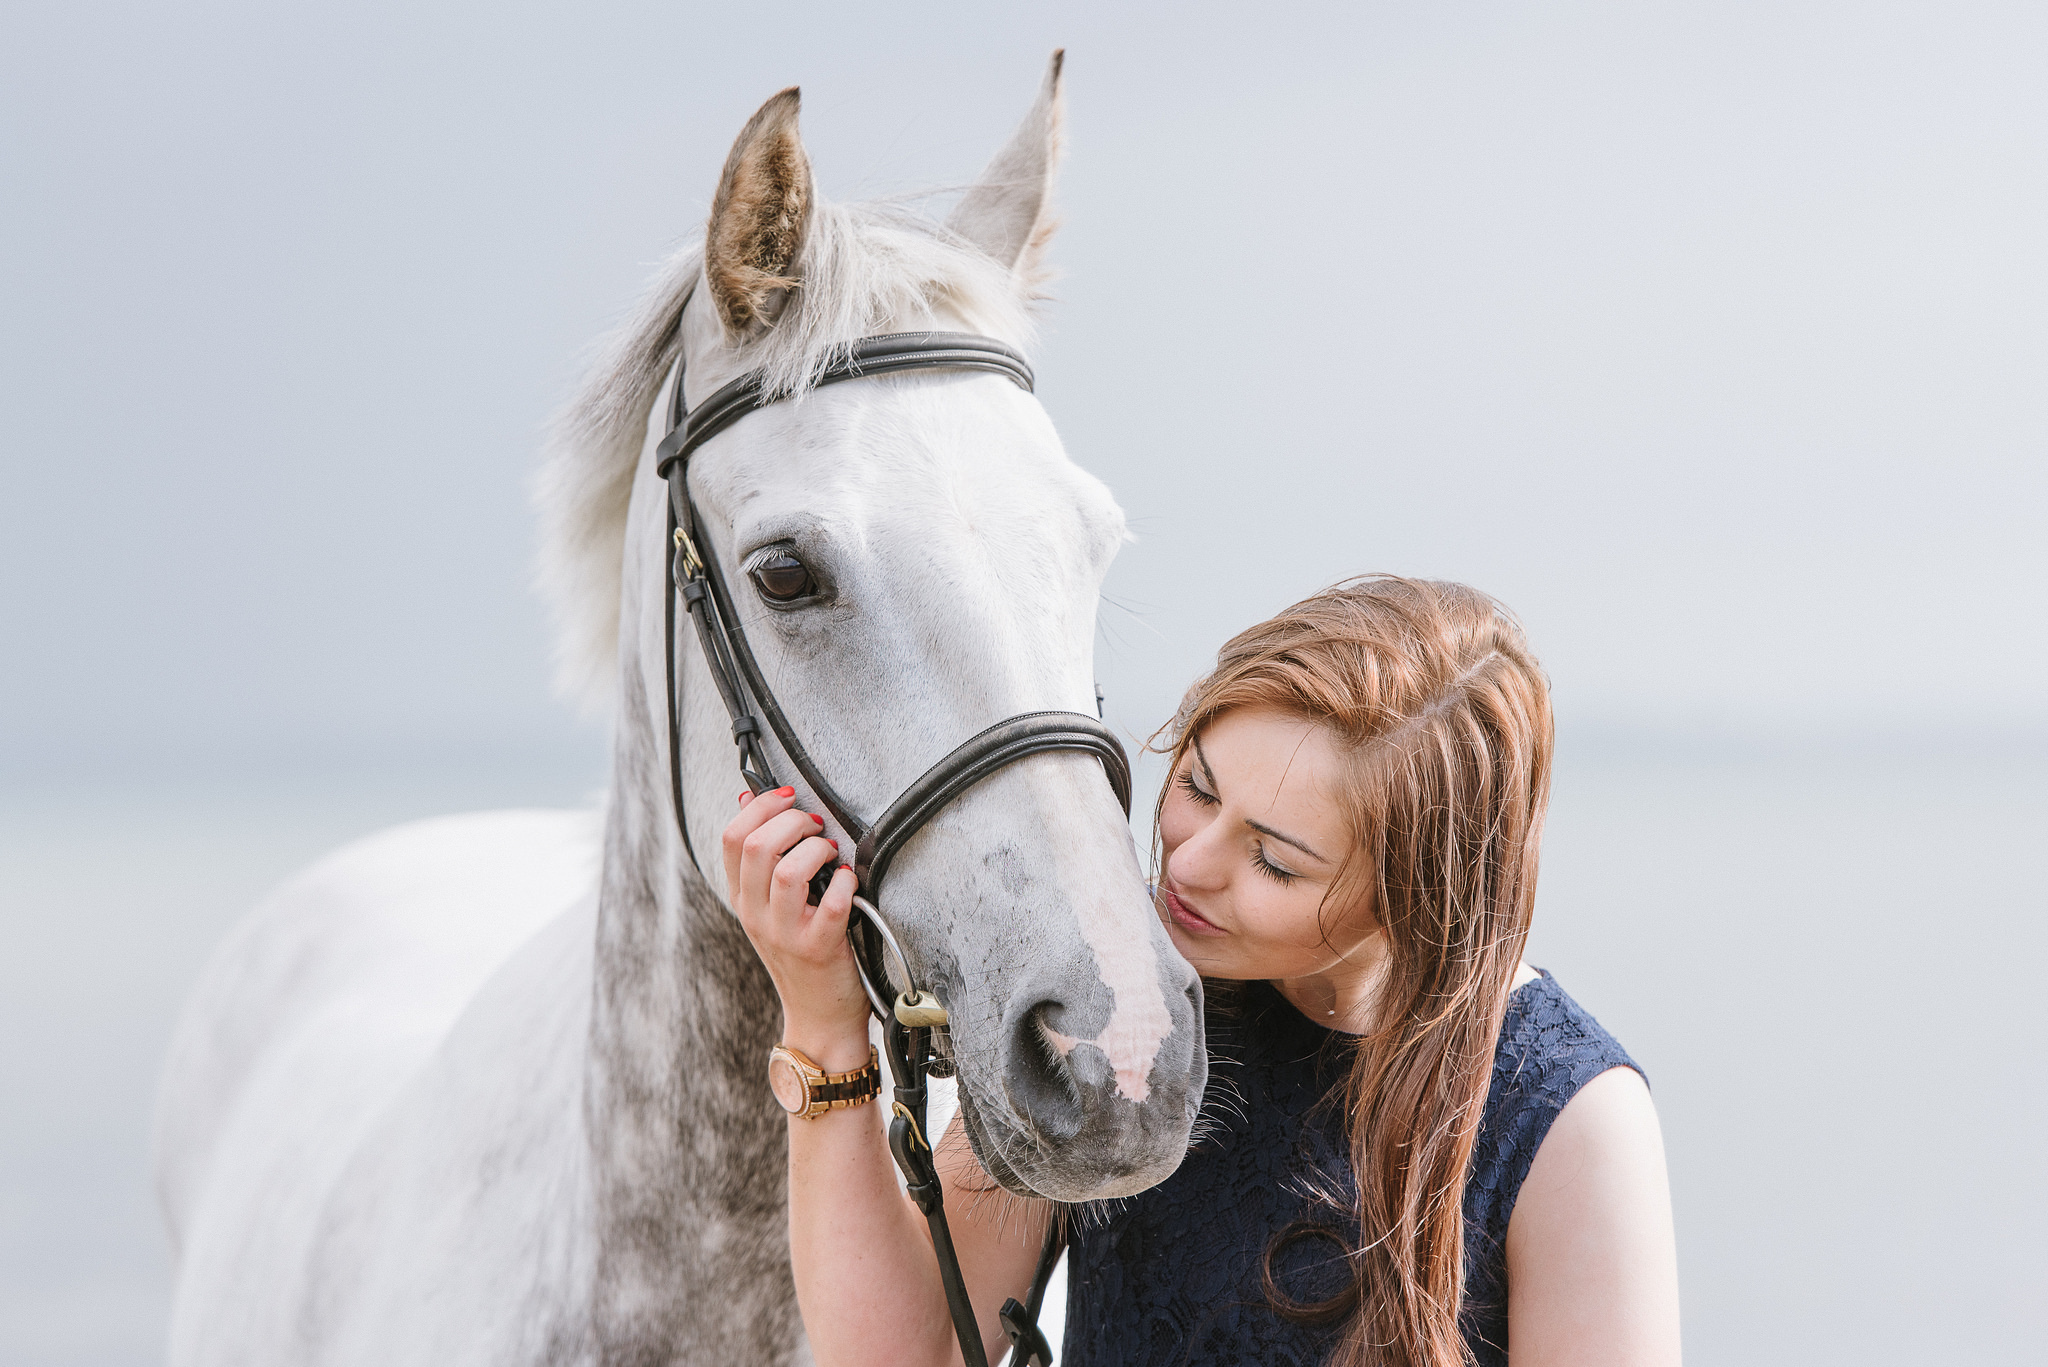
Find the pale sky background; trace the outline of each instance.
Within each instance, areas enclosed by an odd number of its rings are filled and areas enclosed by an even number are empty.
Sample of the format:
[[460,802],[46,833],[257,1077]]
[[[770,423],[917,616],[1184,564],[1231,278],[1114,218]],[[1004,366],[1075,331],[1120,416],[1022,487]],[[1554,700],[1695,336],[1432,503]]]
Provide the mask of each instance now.
[[805,136],[827,196],[901,195],[970,181],[1024,113],[1052,48],[1068,48],[1070,139],[1039,390],[1075,457],[1116,489],[1137,536],[1110,574],[1098,662],[1114,724],[1149,732],[1226,636],[1330,580],[1369,569],[1463,578],[1519,609],[1553,677],[1563,728],[1533,953],[1647,1065],[1667,1133],[1692,1363],[2017,1362],[2037,1357],[2048,1308],[2048,1093],[2038,1085],[2048,601],[2048,6],[2020,3],[1076,4],[357,4],[12,4],[0,22],[0,1098],[0,1361],[32,1367],[139,1367],[160,1361],[171,1273],[148,1182],[147,1116],[170,1023],[212,944],[268,887],[322,851],[393,820],[470,807],[578,800],[602,780],[605,732],[553,698],[525,490],[545,421],[662,257],[699,229],[731,138],[767,95],[800,82]]
[[2048,438],[2048,12],[2035,4],[1721,3],[1709,5],[681,5],[15,6],[0,24],[7,495],[0,502],[0,756],[36,772],[215,768],[306,757],[593,751],[598,741],[550,697],[523,482],[584,349],[623,312],[658,259],[701,224],[716,171],[740,123],[776,88],[803,84],[805,134],[824,193],[850,199],[967,181],[1021,116],[1051,48],[1069,48],[1071,141],[1040,390],[1075,457],[1115,488],[1138,536],[1111,576],[1102,669],[1119,718],[1149,728],[1226,634],[1344,573],[1380,569],[1468,579],[1524,614],[1569,721],[1688,728],[1975,730],[2044,723],[2044,438]]

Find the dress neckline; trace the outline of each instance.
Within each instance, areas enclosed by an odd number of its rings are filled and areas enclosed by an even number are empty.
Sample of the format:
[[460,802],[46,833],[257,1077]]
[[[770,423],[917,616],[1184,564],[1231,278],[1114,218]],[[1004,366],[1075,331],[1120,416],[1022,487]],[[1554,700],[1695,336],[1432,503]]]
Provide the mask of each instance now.
[[[1357,1041],[1361,1035],[1323,1024],[1303,1012],[1270,980],[1243,980],[1247,989],[1259,989],[1296,1021],[1316,1032],[1348,1041]],[[1535,977],[1511,989],[1508,1000],[1511,1010],[1525,992],[1547,981],[1554,981],[1547,969],[1532,967]]]

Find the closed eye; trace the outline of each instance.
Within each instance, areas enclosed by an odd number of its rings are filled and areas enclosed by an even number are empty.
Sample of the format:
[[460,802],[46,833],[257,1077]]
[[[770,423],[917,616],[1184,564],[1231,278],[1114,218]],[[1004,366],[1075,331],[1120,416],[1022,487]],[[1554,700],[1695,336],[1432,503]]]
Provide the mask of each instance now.
[[1273,863],[1267,858],[1263,845],[1254,847],[1251,859],[1253,867],[1263,875],[1284,886],[1291,883],[1301,875]]
[[1192,769],[1182,771],[1177,780],[1178,785],[1192,800],[1201,805],[1208,806],[1219,805],[1219,798],[1201,788],[1195,781]]

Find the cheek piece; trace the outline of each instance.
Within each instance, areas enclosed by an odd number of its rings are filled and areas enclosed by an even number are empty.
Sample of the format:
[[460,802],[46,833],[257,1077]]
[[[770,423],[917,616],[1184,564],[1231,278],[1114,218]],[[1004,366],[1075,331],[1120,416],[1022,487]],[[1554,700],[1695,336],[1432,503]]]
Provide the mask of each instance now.
[[[996,723],[962,743],[920,776],[871,823],[862,821],[822,775],[765,682],[716,557],[704,555],[687,478],[690,454],[748,414],[775,401],[758,370],[731,381],[692,412],[685,407],[683,375],[679,366],[667,433],[657,450],[657,470],[668,488],[668,586],[664,607],[670,771],[674,809],[685,852],[702,874],[688,831],[681,778],[681,699],[678,689],[676,602],[679,596],[692,618],[706,666],[728,711],[742,775],[755,795],[779,785],[764,742],[762,717],[791,764],[856,845],[853,867],[859,883],[848,933],[871,1010],[882,1023],[895,1087],[888,1141],[912,1199],[926,1217],[965,1367],[988,1367],[981,1337],[952,1243],[926,1129],[927,1076],[951,1076],[952,1058],[934,1053],[934,1033],[947,1026],[947,1010],[919,980],[877,906],[882,881],[899,849],[943,808],[988,776],[1030,755],[1072,749],[1096,755],[1127,816],[1131,805],[1130,770],[1123,746],[1101,720],[1102,693],[1096,692],[1097,717],[1058,709],[1026,713]],[[939,369],[999,374],[1031,393],[1035,378],[1021,354],[999,341],[970,333],[922,332],[879,335],[851,343],[813,382],[817,386],[913,370]],[[1008,1299],[999,1314],[1019,1367],[1050,1367],[1052,1352],[1036,1320],[1063,1242],[1061,1219],[1052,1219],[1026,1303]],[[829,866],[812,881],[811,900],[816,903],[834,871]],[[902,989],[891,994],[890,957],[901,970]]]

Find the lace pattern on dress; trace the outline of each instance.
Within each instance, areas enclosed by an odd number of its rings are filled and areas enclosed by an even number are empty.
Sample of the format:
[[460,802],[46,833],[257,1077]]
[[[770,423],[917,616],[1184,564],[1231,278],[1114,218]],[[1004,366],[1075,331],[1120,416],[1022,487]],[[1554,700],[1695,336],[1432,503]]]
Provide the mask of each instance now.
[[[1355,1179],[1338,1104],[1351,1055],[1350,1038],[1316,1027],[1266,984],[1246,984],[1234,1006],[1209,1010],[1211,1081],[1195,1143],[1175,1175],[1149,1192],[1082,1211],[1070,1237],[1067,1328],[1060,1367],[1112,1367],[1245,1362],[1304,1367],[1324,1361],[1346,1326],[1301,1324],[1282,1318],[1266,1300],[1259,1275],[1266,1248],[1279,1232],[1300,1224],[1317,1231],[1292,1239],[1273,1260],[1279,1287],[1300,1302],[1324,1300],[1343,1286],[1358,1238]],[[1581,1086],[1614,1066],[1637,1067],[1624,1050],[1545,973],[1510,997],[1464,1198],[1467,1286],[1460,1324],[1479,1367],[1505,1367],[1507,1338],[1506,1230],[1516,1194],[1552,1121]]]

